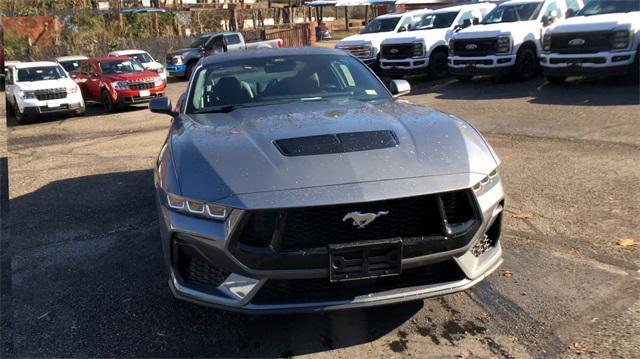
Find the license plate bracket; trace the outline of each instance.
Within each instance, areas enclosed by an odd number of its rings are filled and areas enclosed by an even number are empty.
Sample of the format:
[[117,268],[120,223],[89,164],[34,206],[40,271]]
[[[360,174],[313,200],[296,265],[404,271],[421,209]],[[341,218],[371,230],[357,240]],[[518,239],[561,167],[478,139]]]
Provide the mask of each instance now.
[[355,242],[350,243],[329,245],[329,278],[331,282],[336,282],[356,280],[376,278],[390,276],[400,275],[402,270],[401,265],[403,248],[401,238],[392,238],[380,240]]

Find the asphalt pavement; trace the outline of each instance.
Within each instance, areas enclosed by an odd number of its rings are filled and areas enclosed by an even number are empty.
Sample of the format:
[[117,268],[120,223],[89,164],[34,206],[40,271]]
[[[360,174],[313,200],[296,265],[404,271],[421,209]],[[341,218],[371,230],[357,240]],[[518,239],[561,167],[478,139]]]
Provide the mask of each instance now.
[[[503,240],[505,264],[488,279],[466,292],[417,302],[368,309],[304,315],[250,316],[201,307],[173,299],[163,267],[154,200],[152,164],[167,133],[170,118],[150,112],[143,106],[104,116],[99,106],[89,106],[86,117],[50,118],[18,126],[9,118],[8,140],[10,207],[9,237],[2,237],[2,357],[83,356],[104,357],[129,356],[166,357],[258,356],[265,357],[306,355],[331,358],[376,357],[477,357],[481,358],[572,357],[640,357],[640,246],[624,247],[615,244],[620,237],[640,240],[640,95],[638,86],[621,84],[616,80],[575,80],[563,86],[549,85],[541,77],[522,83],[481,78],[471,82],[412,80],[412,95],[405,98],[462,117],[481,130],[503,161],[501,170],[507,193]],[[169,84],[168,93],[175,101],[185,87],[183,81]],[[511,217],[520,213],[530,216],[524,220]]]

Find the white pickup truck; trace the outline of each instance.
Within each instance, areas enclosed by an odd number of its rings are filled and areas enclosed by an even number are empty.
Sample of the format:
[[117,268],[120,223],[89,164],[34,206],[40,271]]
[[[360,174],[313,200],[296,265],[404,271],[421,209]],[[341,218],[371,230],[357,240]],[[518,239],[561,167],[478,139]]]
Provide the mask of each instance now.
[[448,75],[447,59],[448,47],[448,38],[455,32],[478,23],[495,5],[491,3],[486,2],[445,8],[423,13],[417,20],[407,25],[407,32],[389,35],[381,44],[380,67],[383,74],[394,77],[412,74],[423,74],[427,71],[432,78],[441,78]]
[[410,24],[420,19],[419,16],[431,10],[423,9],[397,14],[387,14],[379,16],[369,22],[365,28],[358,34],[347,37],[337,42],[335,47],[350,53],[371,67],[376,67],[379,65],[380,43],[394,33],[406,31]]
[[455,75],[461,80],[469,80],[475,75],[503,75],[510,74],[520,80],[527,80],[535,76],[538,69],[538,56],[540,52],[540,40],[543,29],[559,19],[564,17],[566,12],[577,12],[583,5],[582,0],[510,0],[501,4],[494,9],[485,17],[480,26],[476,26],[459,31],[452,36],[449,42],[450,55],[448,61],[450,72]]
[[601,75],[628,75],[631,79],[638,81],[639,74],[640,14],[640,0],[592,0],[578,12],[576,16],[556,23],[548,28],[543,35],[542,52],[540,56],[540,64],[548,80],[554,83],[563,83],[567,76]]

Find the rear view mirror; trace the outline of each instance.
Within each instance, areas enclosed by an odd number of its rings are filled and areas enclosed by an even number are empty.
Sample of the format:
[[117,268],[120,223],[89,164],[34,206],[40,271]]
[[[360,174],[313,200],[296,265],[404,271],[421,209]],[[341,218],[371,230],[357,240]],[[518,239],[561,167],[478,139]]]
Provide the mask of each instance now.
[[408,81],[404,80],[391,80],[389,84],[389,89],[390,91],[394,97],[399,97],[410,93],[411,87]]
[[473,22],[472,20],[473,25],[478,25],[480,22],[479,18],[473,18]]
[[398,32],[398,33],[407,31],[407,29],[404,25],[400,27],[397,32]]
[[173,116],[174,114],[172,107],[171,101],[169,97],[158,97],[150,100],[149,105],[149,111],[156,113],[161,113],[171,115]]
[[471,26],[471,21],[470,19],[466,19],[463,21],[462,28],[466,28]]
[[550,22],[548,16],[544,15],[542,18],[542,25],[546,27],[547,26],[551,23]]
[[276,58],[271,61],[267,62],[264,67],[264,71],[267,73],[274,73],[289,72],[295,70],[296,62],[289,60],[285,58]]

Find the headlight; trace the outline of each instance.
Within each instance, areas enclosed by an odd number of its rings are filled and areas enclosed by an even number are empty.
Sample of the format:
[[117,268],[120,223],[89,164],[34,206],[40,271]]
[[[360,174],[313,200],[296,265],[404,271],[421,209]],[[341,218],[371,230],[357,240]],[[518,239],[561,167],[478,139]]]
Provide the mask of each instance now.
[[511,51],[512,40],[511,37],[507,36],[502,36],[497,38],[496,53],[501,54],[510,53]]
[[183,59],[181,55],[178,55],[173,57],[172,62],[176,65],[181,65],[183,63]]
[[611,45],[613,50],[622,50],[628,48],[630,43],[630,30],[618,30],[614,31],[611,37]]
[[164,68],[162,67],[160,68],[159,69],[158,67],[157,72],[160,74],[164,73]]
[[78,87],[76,86],[71,86],[73,87],[69,87],[66,89],[68,94],[70,94],[77,93],[78,91]]
[[550,51],[551,43],[551,35],[549,34],[544,34],[542,42],[542,47],[543,51]]
[[415,57],[420,57],[424,56],[424,44],[422,43],[414,43],[412,49],[412,56]]
[[112,87],[117,90],[121,90],[128,89],[129,87],[128,83],[125,81],[118,81],[116,82],[112,82]]
[[173,210],[186,214],[210,219],[221,220],[226,219],[231,210],[228,207],[216,204],[193,200],[166,192],[166,205]]
[[159,77],[155,77],[154,80],[154,87],[162,86],[164,84],[163,80]]
[[492,171],[486,176],[472,187],[473,191],[475,192],[476,196],[480,196],[488,191],[500,181],[499,169],[497,168]]
[[35,93],[34,91],[25,91],[21,93],[21,97],[24,99],[34,99],[36,98]]

